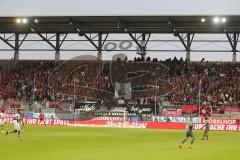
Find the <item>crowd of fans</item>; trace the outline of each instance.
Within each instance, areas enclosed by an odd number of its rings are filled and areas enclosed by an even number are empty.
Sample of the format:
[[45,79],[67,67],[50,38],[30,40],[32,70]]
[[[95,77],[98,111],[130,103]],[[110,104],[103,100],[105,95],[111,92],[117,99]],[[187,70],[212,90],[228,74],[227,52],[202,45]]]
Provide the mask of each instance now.
[[170,73],[165,77],[173,86],[175,88],[166,94],[169,95],[171,101],[175,103],[177,102],[190,103],[197,103],[200,99],[203,104],[214,105],[228,105],[235,106],[239,105],[240,97],[240,65],[231,63],[213,63],[204,62],[200,63],[187,63],[189,64],[182,63],[178,65],[172,70],[170,68]]
[[[15,69],[4,76],[1,75],[0,91],[0,98],[5,100],[13,98],[16,99],[23,99],[29,101],[33,100],[46,102],[49,101],[59,101],[69,99],[76,99],[80,101],[104,101],[115,102],[123,97],[119,96],[116,101],[115,81],[122,84],[131,83],[131,88],[123,88],[123,95],[129,89],[131,93],[131,98],[126,100],[125,103],[150,103],[155,100],[160,101],[164,100],[174,104],[200,104],[211,105],[240,106],[240,64],[226,63],[217,63],[201,61],[202,62],[185,62],[182,58],[179,60],[175,58],[162,61],[148,57],[146,60],[139,58],[135,58],[134,61],[123,60],[109,61],[62,61],[58,62],[52,61],[21,61],[17,62]],[[125,85],[120,86],[125,87]]]

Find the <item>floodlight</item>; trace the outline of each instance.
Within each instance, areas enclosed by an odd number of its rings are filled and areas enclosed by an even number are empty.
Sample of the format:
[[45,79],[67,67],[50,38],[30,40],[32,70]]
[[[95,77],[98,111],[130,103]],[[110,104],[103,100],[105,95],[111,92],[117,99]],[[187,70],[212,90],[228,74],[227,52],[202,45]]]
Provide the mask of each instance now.
[[219,17],[214,17],[213,21],[215,22],[213,23],[219,23],[220,20]]
[[34,22],[37,23],[38,23],[38,19],[34,19]]
[[225,23],[226,22],[226,18],[224,17],[222,17],[221,20],[222,23]]
[[28,21],[27,18],[23,18],[22,21],[25,25]]
[[16,21],[16,23],[19,23],[17,24],[21,23],[21,19],[19,18],[17,18]]

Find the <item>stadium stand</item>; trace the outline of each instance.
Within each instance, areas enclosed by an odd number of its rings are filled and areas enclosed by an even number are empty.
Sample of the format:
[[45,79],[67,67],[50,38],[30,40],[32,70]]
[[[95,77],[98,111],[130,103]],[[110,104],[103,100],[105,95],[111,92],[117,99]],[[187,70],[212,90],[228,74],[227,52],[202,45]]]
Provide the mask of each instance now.
[[[74,99],[74,97],[81,101],[86,101],[90,100],[95,101],[114,101],[114,92],[113,90],[114,82],[124,82],[130,77],[126,77],[125,73],[133,73],[137,70],[141,70],[142,66],[146,68],[151,64],[150,73],[159,66],[159,72],[151,78],[136,78],[131,81],[133,87],[142,84],[148,84],[148,86],[142,86],[132,90],[132,99],[125,100],[125,103],[151,103],[156,96],[158,100],[163,99],[174,105],[185,104],[199,104],[199,91],[201,95],[200,98],[201,105],[220,106],[239,106],[240,104],[240,74],[240,64],[226,63],[200,62],[196,62],[187,63],[181,59],[177,60],[175,57],[173,60],[169,59],[161,62],[156,59],[151,60],[149,57],[144,62],[140,59],[135,58],[134,62],[128,61],[123,61],[119,60],[111,62],[107,61],[72,61],[68,62],[62,61],[58,62],[50,61],[20,61],[16,64],[15,69],[6,74],[2,79],[0,87],[0,99],[21,99],[30,100],[33,98],[38,101],[61,101],[65,99]],[[136,73],[128,76],[138,77],[140,73]],[[154,89],[155,85],[159,89]]]

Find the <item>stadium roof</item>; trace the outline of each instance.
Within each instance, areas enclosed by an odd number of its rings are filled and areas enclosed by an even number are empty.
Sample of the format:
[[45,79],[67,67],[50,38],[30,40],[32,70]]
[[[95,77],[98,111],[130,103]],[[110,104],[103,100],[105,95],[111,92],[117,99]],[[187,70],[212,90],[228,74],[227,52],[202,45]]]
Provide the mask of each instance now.
[[[56,17],[0,17],[0,40],[4,42],[11,49],[0,49],[0,51],[10,51],[14,50],[14,57],[18,60],[19,51],[55,51],[58,56],[60,51],[97,51],[100,60],[102,56],[102,51],[137,51],[138,55],[145,56],[147,51],[170,52],[174,52],[178,51],[187,53],[187,59],[190,59],[190,52],[233,52],[233,61],[236,62],[236,53],[239,52],[237,46],[240,30],[240,16],[220,16],[216,17],[212,16],[70,16]],[[212,43],[213,40],[207,39],[203,41],[194,39],[195,34],[221,34],[226,35],[226,40],[220,41],[218,42],[227,42],[231,49],[207,49],[203,50],[191,48],[192,42],[207,42]],[[178,39],[177,41],[181,43],[183,48],[177,50],[175,49],[147,49],[148,42],[152,42],[155,41],[150,38],[154,34],[173,34]],[[81,47],[77,49],[73,48],[66,49],[62,48],[62,44],[67,41],[70,42],[76,40],[66,39],[71,34],[75,34],[84,38],[84,40],[89,42],[93,48],[89,48],[85,49]],[[124,46],[116,48],[116,44],[112,44],[115,40],[107,36],[110,34],[119,34],[119,33],[128,35],[131,39],[131,41],[136,44],[137,48],[131,49]],[[27,38],[31,33],[41,38],[41,41],[46,42],[51,49],[35,48],[22,48],[22,44],[27,41],[29,42],[40,41],[37,39]],[[127,44],[131,47],[129,40],[126,38]],[[109,42],[107,48],[105,42]],[[176,40],[171,39],[170,41],[175,42]],[[157,40],[154,42],[161,41],[162,40]]]
[[[30,32],[51,33],[77,33],[76,26],[81,32],[90,33],[123,33],[127,32],[136,33],[170,33],[174,32],[185,33],[213,33],[240,32],[240,16],[230,16],[226,17],[226,23],[219,23],[217,24],[213,22],[214,16],[98,16],[100,17],[94,16],[82,16],[77,17],[28,17],[28,24],[17,24],[16,21],[17,17],[0,17],[0,33],[29,33],[29,26],[33,28]],[[34,23],[34,18],[38,18],[38,23]],[[204,23],[200,20],[203,18],[206,19]]]

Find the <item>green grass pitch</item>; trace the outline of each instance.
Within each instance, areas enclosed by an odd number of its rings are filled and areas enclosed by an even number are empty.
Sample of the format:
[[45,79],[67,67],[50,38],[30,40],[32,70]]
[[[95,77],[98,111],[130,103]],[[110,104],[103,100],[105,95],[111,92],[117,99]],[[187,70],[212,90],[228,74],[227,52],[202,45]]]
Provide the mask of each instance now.
[[[22,132],[22,141],[18,141],[16,133],[7,136],[4,134],[0,134],[0,159],[3,160],[161,160],[191,160],[240,160],[240,133],[234,132],[209,132],[210,140],[208,141],[201,141],[202,131],[194,131],[196,139],[193,150],[188,148],[189,140],[185,143],[184,149],[180,150],[178,145],[184,136],[184,131],[166,130],[138,129],[110,128],[92,128],[70,127],[62,127],[26,126]],[[8,130],[13,126],[8,126],[4,127]]]

